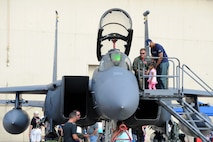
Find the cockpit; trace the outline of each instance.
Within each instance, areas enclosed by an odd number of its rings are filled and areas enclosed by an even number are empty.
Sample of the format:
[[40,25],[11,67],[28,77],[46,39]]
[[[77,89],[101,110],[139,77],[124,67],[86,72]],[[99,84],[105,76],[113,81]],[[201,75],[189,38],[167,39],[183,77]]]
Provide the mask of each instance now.
[[131,70],[131,62],[127,55],[119,51],[121,50],[118,49],[111,49],[107,54],[103,56],[100,62],[99,69],[99,71],[104,71],[114,66],[120,67],[124,68],[128,70]]
[[[98,34],[97,43],[97,58],[100,62],[103,56],[103,55],[108,54],[109,48],[110,49],[119,49],[119,52],[122,52],[126,54],[128,57],[130,50],[131,44],[133,31],[132,28],[132,21],[129,15],[124,10],[116,8],[114,8],[105,12],[102,16],[100,22]],[[110,54],[108,57],[114,56],[113,54],[112,56],[110,51],[109,54]],[[124,58],[123,54],[121,57]],[[118,52],[114,50],[114,52]]]

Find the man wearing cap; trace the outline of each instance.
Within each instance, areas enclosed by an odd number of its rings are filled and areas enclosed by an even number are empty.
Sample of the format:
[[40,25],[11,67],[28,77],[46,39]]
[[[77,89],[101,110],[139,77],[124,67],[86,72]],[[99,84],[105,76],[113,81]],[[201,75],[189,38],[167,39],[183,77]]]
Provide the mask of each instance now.
[[[156,66],[155,67],[157,71],[157,75],[168,75],[168,69],[169,65],[167,55],[162,45],[159,44],[154,42],[150,39],[147,39],[146,41],[148,45],[149,45],[151,49],[151,53],[153,57],[157,57],[159,58],[155,59],[156,63]],[[158,81],[157,88],[160,89],[168,89],[168,78],[164,76],[160,77],[157,77]]]
[[39,113],[40,112],[36,111],[35,110],[34,115],[31,121],[29,129],[29,134],[31,142],[40,142],[41,140],[42,135],[41,131],[42,133],[41,129],[42,123],[40,118],[39,117]]

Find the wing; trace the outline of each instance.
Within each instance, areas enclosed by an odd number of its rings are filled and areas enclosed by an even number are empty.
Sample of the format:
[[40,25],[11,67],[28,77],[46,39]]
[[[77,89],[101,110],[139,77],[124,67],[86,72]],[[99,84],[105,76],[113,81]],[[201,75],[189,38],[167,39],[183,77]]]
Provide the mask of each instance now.
[[48,85],[36,85],[32,86],[24,86],[12,87],[8,87],[0,88],[0,93],[7,94],[17,93],[22,94],[46,94],[48,90],[49,86],[48,88]]
[[[0,88],[0,94],[43,94],[47,95],[46,94],[51,87],[51,85],[35,85],[33,86],[26,86],[10,87],[6,87]],[[19,98],[19,101],[21,101],[23,107],[24,106],[43,107],[44,105],[44,101],[27,100],[21,99],[23,98]],[[1,98],[0,103],[0,104],[5,105],[14,105],[15,101],[16,100],[2,100]]]
[[[28,101],[24,100],[22,101],[25,103],[22,103],[22,106],[27,107],[39,107],[43,108],[44,106],[44,101],[40,101],[26,100]],[[13,105],[14,107],[14,104],[12,104],[16,101],[12,100],[0,100],[0,105]]]

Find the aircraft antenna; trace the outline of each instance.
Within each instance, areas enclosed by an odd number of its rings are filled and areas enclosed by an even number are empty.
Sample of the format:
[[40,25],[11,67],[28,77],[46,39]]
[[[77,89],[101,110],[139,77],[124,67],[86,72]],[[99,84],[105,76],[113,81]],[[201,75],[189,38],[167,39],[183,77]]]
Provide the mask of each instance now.
[[53,82],[57,80],[57,43],[58,29],[58,13],[59,12],[55,11],[56,13],[56,17],[55,32],[55,42],[54,47],[55,45],[54,50],[54,55],[53,70]]

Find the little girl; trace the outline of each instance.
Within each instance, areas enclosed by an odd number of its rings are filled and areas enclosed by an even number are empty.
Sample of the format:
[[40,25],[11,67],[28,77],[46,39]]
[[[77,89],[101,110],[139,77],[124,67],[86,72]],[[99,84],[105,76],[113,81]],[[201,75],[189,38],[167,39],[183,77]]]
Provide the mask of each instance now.
[[149,73],[149,79],[146,81],[150,84],[148,86],[150,90],[156,90],[156,84],[158,83],[157,80],[156,73],[157,75],[156,70],[154,66],[154,63],[153,62],[149,64],[148,75]]

